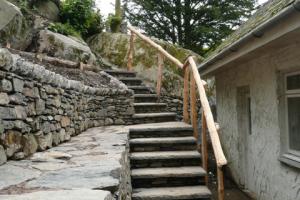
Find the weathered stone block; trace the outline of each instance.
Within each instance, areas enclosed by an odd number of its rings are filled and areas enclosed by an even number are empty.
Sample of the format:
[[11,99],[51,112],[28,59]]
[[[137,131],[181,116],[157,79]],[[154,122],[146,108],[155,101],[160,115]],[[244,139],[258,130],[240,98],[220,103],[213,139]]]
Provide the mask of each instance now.
[[106,118],[105,121],[105,125],[111,125],[115,122],[110,118]]
[[16,106],[15,109],[15,111],[17,119],[26,119],[27,117],[27,115],[25,107],[20,106]]
[[6,163],[7,159],[7,157],[4,149],[2,145],[0,145],[0,165],[4,165],[2,164]]
[[23,151],[25,155],[26,156],[27,156],[31,155],[37,151],[38,147],[37,141],[36,140],[34,136],[35,135],[29,134],[25,135],[23,135],[22,140],[23,147]]
[[61,126],[64,127],[70,126],[71,122],[70,118],[66,116],[63,116],[61,119]]
[[15,109],[10,107],[0,107],[0,119],[16,119],[17,116],[16,113]]
[[41,99],[36,99],[35,104],[36,114],[39,115],[43,114],[43,113],[45,109],[45,101]]
[[24,81],[20,79],[16,78],[13,78],[12,83],[13,81],[13,87],[15,92],[22,92],[24,88]]
[[35,137],[37,141],[38,145],[38,150],[43,151],[47,149],[47,148],[51,148],[52,146],[53,140],[52,133],[45,134],[44,135],[42,131],[39,131],[39,132],[35,134]]
[[22,133],[18,131],[13,130],[9,130],[4,134],[0,135],[0,145],[1,143],[4,147],[6,152],[7,157],[11,157],[15,154],[13,153],[20,151],[22,147]]
[[5,92],[11,92],[13,89],[12,84],[9,80],[3,79],[2,81],[1,79],[0,86],[0,91]]
[[8,93],[0,93],[0,105],[7,105],[8,104],[10,100],[8,95],[6,94]]
[[10,71],[12,61],[12,57],[10,52],[6,49],[1,48],[0,51],[0,68],[3,68],[8,71],[9,69]]
[[24,105],[26,105],[26,99],[24,95],[20,93],[16,93],[12,95],[9,95],[9,100],[11,104]]

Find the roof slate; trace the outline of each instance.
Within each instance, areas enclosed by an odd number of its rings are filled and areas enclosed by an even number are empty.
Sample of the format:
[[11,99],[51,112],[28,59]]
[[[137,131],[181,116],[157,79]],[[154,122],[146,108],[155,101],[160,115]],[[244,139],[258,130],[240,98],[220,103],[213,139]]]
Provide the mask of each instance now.
[[233,43],[237,41],[257,27],[263,23],[267,21],[277,14],[282,10],[292,4],[296,0],[269,0],[269,1],[259,8],[253,16],[251,17],[234,32],[230,35],[218,46],[216,50],[209,53],[204,62],[209,60],[220,53],[222,50],[228,47]]

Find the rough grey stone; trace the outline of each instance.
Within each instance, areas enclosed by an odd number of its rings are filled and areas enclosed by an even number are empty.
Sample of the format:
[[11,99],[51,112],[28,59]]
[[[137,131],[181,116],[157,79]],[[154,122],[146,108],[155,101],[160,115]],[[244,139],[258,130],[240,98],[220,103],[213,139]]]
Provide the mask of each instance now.
[[[38,51],[41,52],[51,55],[55,57],[58,57],[78,62],[78,61],[82,61],[91,64],[95,64],[96,60],[96,58],[94,54],[93,54],[88,46],[85,42],[72,37],[73,38],[69,37],[63,35],[46,30],[42,30],[39,34],[38,44],[39,48]],[[87,59],[86,55],[88,55]]]
[[12,83],[13,81],[13,87],[15,92],[22,92],[24,87],[24,81],[20,79],[16,78],[13,78]]
[[52,133],[49,133],[44,135],[42,131],[39,131],[39,132],[35,134],[36,139],[38,144],[38,150],[44,151],[45,150],[52,147],[53,140]]
[[8,104],[10,100],[7,94],[8,93],[0,93],[0,105],[7,105]]
[[3,68],[8,71],[9,70],[10,70],[12,62],[12,57],[10,53],[7,49],[0,48],[0,68]]
[[36,101],[35,107],[36,105],[36,111],[37,115],[39,115],[43,114],[43,112],[45,109],[45,101],[41,99],[36,99],[35,103]]
[[26,119],[27,117],[26,109],[22,106],[16,106],[15,108],[16,118],[19,119]]
[[26,105],[26,99],[24,95],[20,93],[16,93],[12,95],[9,95],[9,99],[11,104],[24,105]]
[[2,164],[6,163],[7,159],[5,151],[3,147],[3,146],[0,145],[0,165],[4,165]]
[[13,49],[18,49],[22,50],[26,49],[31,42],[32,38],[31,30],[29,25],[27,23],[25,18],[19,8],[9,2],[5,0],[1,0],[3,1],[0,1],[0,5],[1,9],[0,14],[1,21],[0,22],[0,42],[2,46],[5,46],[8,41]]
[[0,119],[16,119],[16,116],[17,118],[16,112],[14,108],[6,107],[0,107]]
[[2,81],[1,79],[0,86],[0,91],[5,92],[11,92],[13,88],[11,82],[5,79],[3,79]]
[[0,190],[4,188],[6,188],[10,186],[19,184],[28,180],[38,177],[40,174],[41,173],[37,170],[30,169],[22,167],[15,166],[11,164],[7,163],[4,165],[0,166],[0,178],[1,176],[0,183]]
[[9,130],[4,134],[0,135],[0,143],[4,146],[6,153],[7,157],[12,157],[14,154],[15,153],[21,150],[22,146],[22,133],[18,131],[14,130]]
[[110,118],[106,118],[105,121],[105,125],[112,125],[113,124],[113,120]]
[[52,199],[66,200],[112,200],[114,199],[109,191],[100,190],[82,189],[76,189],[72,190],[67,190],[47,191],[41,191],[24,194],[16,195],[4,195],[0,196],[0,200],[23,200],[27,199],[34,200],[54,200]]

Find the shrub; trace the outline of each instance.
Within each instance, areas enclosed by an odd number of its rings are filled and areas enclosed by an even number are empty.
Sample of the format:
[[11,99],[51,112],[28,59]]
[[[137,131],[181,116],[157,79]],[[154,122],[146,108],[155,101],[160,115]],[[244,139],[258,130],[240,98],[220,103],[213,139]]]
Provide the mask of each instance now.
[[66,23],[67,24],[57,23],[50,23],[48,27],[48,29],[54,32],[59,33],[65,35],[69,35],[79,38],[81,38],[81,36],[70,24]]
[[99,10],[96,11],[94,10],[95,6],[94,0],[64,0],[66,1],[62,2],[61,9],[61,19],[62,23],[67,23],[74,27],[74,29],[80,33],[83,37],[84,38],[89,38],[87,37],[94,35],[92,34],[100,33],[103,29],[104,25],[103,24],[102,17],[100,14]]
[[114,15],[109,15],[107,21],[106,26],[108,26],[110,28],[111,32],[115,33],[120,32],[120,26],[122,22],[122,18]]

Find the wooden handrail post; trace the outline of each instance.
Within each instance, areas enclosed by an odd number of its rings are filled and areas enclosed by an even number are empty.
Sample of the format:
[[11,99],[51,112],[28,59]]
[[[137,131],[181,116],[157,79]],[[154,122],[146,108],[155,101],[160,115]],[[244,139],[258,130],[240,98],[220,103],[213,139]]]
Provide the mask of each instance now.
[[162,84],[163,68],[164,63],[163,59],[164,59],[162,54],[160,53],[158,53],[158,65],[157,80],[157,85],[156,90],[158,97],[160,97]]
[[84,69],[84,63],[82,62],[80,62],[79,65],[80,70],[83,71]]
[[223,167],[221,166],[222,167],[217,167],[217,171],[218,183],[218,200],[223,200],[225,199],[224,186],[224,178]]
[[193,133],[195,138],[198,139],[198,132],[197,117],[197,113],[196,96],[196,83],[192,73],[191,72],[190,81],[190,107],[191,117],[191,121],[193,128]]
[[132,30],[131,32],[130,41],[128,55],[127,65],[127,69],[128,71],[132,71],[133,63],[134,47],[135,34]]
[[183,97],[184,95],[183,100],[183,119],[185,123],[189,123],[189,111],[188,113],[189,105],[188,107],[189,103],[189,84],[190,70],[188,65],[185,69],[184,67],[184,89],[183,94],[184,92]]
[[[207,127],[206,120],[205,118],[204,111],[202,111],[201,122],[202,120],[202,132],[201,137],[202,137],[201,142],[201,146],[202,162],[203,168],[208,174],[208,153],[207,136],[207,131],[206,133]],[[207,186],[208,184],[208,175],[205,176],[205,182]]]

